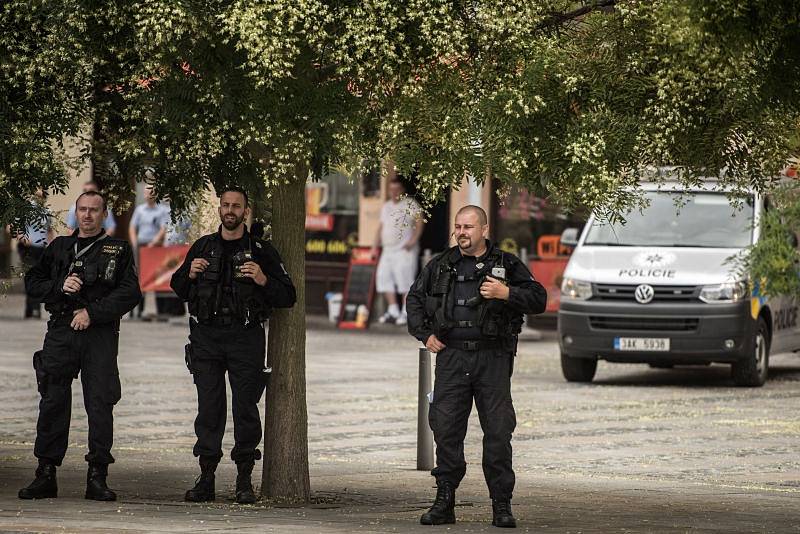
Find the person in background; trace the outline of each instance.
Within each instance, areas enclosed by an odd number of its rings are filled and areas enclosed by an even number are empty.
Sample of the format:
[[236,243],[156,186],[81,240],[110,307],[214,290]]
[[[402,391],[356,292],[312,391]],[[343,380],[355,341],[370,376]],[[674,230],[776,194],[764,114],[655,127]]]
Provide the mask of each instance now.
[[[415,280],[419,256],[419,242],[424,226],[421,214],[421,208],[415,200],[407,196],[403,183],[395,177],[388,185],[390,199],[382,207],[378,229],[372,253],[376,258],[378,248],[383,247],[376,273],[376,290],[382,293],[388,305],[388,309],[379,319],[379,323],[392,323],[405,326],[407,319],[405,303],[406,294]],[[401,302],[397,303],[399,293]]]
[[[22,262],[25,269],[29,269],[39,261],[46,247],[55,237],[55,232],[51,223],[51,217],[47,215],[28,224],[23,233],[17,236],[17,249]],[[32,296],[30,292],[26,290],[26,297],[24,318],[41,318],[40,301]],[[44,208],[47,194],[42,189],[38,189],[34,195],[32,203]]]
[[[71,235],[78,227],[75,204],[70,206],[67,216],[66,221],[67,230],[66,235]],[[102,224],[106,234],[110,237],[114,236],[116,229],[116,220],[111,210],[109,208],[108,214]],[[98,185],[94,180],[88,180],[83,184],[82,193],[85,193],[91,191],[96,192],[100,192]]]
[[[148,184],[145,188],[145,202],[137,206],[134,211],[129,226],[129,238],[133,249],[137,251],[137,264],[139,260],[139,250],[143,247],[149,247],[164,246],[168,227],[170,223],[170,207],[157,201],[153,186]],[[137,316],[141,317],[144,311],[144,298],[138,308]],[[157,313],[161,313],[163,304],[158,297],[156,301]]]

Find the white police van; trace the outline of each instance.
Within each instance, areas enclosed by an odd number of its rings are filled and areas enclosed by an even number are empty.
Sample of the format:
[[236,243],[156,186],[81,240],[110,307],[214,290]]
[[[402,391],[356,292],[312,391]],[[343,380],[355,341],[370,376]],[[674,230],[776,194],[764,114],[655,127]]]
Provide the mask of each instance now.
[[731,363],[734,383],[743,386],[762,386],[767,378],[770,353],[800,350],[797,300],[792,297],[761,298],[730,260],[758,239],[760,217],[766,207],[764,197],[752,192],[735,205],[711,182],[706,182],[691,191],[676,183],[641,184],[650,206],[627,214],[625,223],[606,224],[591,216],[579,238],[577,229],[564,230],[562,244],[576,246],[564,273],[558,317],[558,332],[563,376],[569,381],[590,382],[595,375],[598,358],[611,362],[648,363],[654,367],[670,367],[677,364],[709,364],[714,362]]

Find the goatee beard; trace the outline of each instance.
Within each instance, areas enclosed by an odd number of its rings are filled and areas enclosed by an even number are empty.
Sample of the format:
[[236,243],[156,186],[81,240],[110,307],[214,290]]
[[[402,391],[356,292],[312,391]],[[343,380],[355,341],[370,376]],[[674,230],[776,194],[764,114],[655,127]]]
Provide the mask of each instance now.
[[243,221],[243,219],[235,219],[232,221],[229,219],[223,219],[222,223],[223,227],[227,230],[232,231],[239,227],[239,226]]

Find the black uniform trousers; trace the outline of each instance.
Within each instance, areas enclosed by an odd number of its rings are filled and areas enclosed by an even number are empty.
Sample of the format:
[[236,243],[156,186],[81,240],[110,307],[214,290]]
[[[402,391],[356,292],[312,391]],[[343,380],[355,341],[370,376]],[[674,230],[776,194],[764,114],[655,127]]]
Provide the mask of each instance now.
[[429,422],[434,434],[437,464],[432,473],[438,483],[448,482],[457,488],[465,474],[464,441],[474,398],[483,432],[483,455],[482,464],[484,475],[492,499],[511,499],[516,479],[512,467],[512,455],[511,438],[516,425],[516,418],[510,391],[510,380],[513,367],[513,355],[500,349],[470,351],[447,348],[437,354],[433,398],[429,413]]
[[219,326],[200,324],[194,326],[190,334],[193,356],[192,370],[198,395],[198,414],[195,420],[196,443],[193,449],[194,456],[210,457],[219,460],[222,456],[222,444],[227,418],[227,397],[225,379],[226,370],[231,387],[235,445],[230,456],[237,463],[258,460],[261,456],[258,446],[262,438],[261,419],[258,406],[265,388],[265,332],[262,324],[257,323],[246,327],[236,323],[230,326]]
[[70,326],[71,317],[49,321],[42,351],[36,353],[34,360],[41,397],[34,453],[37,458],[60,466],[67,450],[72,403],[71,384],[80,372],[83,391],[84,404],[88,419],[88,453],[85,457],[87,462],[101,464],[113,463],[114,459],[110,452],[113,442],[113,407],[120,400],[121,392],[117,362],[118,346],[117,323],[94,325],[83,331],[75,331]]

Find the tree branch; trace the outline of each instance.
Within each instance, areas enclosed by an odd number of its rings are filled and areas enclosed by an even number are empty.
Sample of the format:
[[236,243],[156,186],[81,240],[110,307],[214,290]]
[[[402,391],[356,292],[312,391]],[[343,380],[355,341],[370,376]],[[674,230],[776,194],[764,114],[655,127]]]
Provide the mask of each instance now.
[[536,28],[540,30],[550,28],[554,26],[559,26],[588,14],[593,11],[600,10],[615,6],[619,0],[599,0],[571,11],[563,13],[552,13]]

